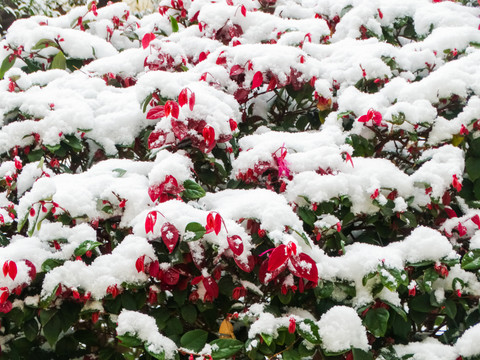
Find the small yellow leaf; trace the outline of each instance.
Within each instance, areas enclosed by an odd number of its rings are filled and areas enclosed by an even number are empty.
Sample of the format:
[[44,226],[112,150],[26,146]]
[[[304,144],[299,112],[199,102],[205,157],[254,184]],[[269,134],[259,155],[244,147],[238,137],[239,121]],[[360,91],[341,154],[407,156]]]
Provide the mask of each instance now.
[[452,145],[457,146],[458,146],[463,142],[464,138],[464,136],[463,135],[455,134],[452,138]]
[[219,338],[230,338],[235,339],[235,336],[233,330],[233,326],[228,319],[224,319],[220,326],[219,331]]

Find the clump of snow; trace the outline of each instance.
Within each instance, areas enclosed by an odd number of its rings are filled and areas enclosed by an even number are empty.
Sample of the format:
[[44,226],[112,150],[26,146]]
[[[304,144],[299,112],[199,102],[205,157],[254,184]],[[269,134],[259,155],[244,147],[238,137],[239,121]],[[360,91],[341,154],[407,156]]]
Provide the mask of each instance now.
[[454,346],[456,351],[463,357],[468,357],[478,355],[480,354],[480,344],[478,340],[480,337],[480,324],[476,324],[465,331],[461,337],[457,341]]
[[126,335],[135,336],[144,342],[145,342],[146,348],[151,352],[155,354],[160,354],[164,353],[166,360],[174,359],[177,351],[177,346],[172,340],[159,333],[154,317],[135,311],[122,310],[117,320],[117,333],[119,336]]
[[329,352],[338,352],[349,349],[352,347],[361,349],[367,351],[369,347],[365,328],[362,324],[360,317],[357,314],[354,309],[346,306],[335,306],[324,314],[318,322],[320,336],[322,340],[322,347]]

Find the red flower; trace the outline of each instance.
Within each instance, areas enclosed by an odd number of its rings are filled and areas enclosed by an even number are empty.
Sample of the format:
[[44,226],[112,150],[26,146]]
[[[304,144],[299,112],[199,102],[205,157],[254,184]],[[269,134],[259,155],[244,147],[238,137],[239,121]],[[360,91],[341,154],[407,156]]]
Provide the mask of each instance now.
[[366,115],[362,115],[357,121],[365,123],[371,120],[379,127],[382,121],[382,117],[381,113],[372,109],[369,109]]
[[235,120],[231,119],[229,119],[230,128],[232,132],[236,130],[237,128],[237,124]]
[[449,272],[446,266],[440,263],[436,263],[434,266],[434,270],[443,278],[448,276]]
[[98,312],[93,312],[91,316],[92,322],[94,324],[96,324],[98,322],[99,318],[99,312],[97,311]]
[[117,285],[118,284],[116,284],[108,286],[106,292],[107,294],[111,294],[113,298],[117,298],[116,297],[119,293],[119,291]]
[[412,286],[414,287],[408,289],[408,295],[411,296],[415,296],[416,294],[416,286]]
[[205,143],[209,146],[214,143],[215,139],[215,132],[214,128],[208,125],[203,128],[202,134],[205,140]]
[[371,194],[370,198],[372,199],[376,199],[379,195],[379,189],[376,189],[373,194]]
[[296,327],[296,322],[295,318],[291,317],[290,316],[289,323],[288,332],[291,334],[295,333]]
[[194,93],[188,88],[184,88],[180,93],[178,99],[178,103],[182,108],[188,101],[189,107],[189,108],[192,112],[195,102],[195,93]]

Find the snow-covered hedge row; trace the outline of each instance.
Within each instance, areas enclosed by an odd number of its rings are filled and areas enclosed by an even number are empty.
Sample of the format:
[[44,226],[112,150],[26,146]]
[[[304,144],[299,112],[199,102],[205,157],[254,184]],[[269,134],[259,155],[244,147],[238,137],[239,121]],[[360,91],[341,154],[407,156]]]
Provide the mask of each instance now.
[[0,342],[2,358],[167,359],[303,359],[479,359],[480,229],[480,9],[474,1],[380,0],[221,0],[164,0],[156,13],[136,19],[124,3],[97,9],[94,1],[57,18],[38,16],[16,21],[0,43],[0,267]]

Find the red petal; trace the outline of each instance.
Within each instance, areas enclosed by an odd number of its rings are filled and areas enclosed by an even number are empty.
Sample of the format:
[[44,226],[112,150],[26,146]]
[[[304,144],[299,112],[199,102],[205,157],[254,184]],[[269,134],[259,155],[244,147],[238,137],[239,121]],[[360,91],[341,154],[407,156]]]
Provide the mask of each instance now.
[[226,1],[228,5],[233,6],[233,1],[231,0],[226,0]]
[[195,103],[195,93],[192,92],[188,102],[189,102],[189,107],[190,111],[194,111],[193,110]]
[[17,266],[15,262],[13,261],[9,261],[9,270],[8,268],[10,278],[13,280],[14,280],[17,274]]
[[180,92],[178,99],[178,103],[182,108],[187,102],[188,96],[187,91],[188,93],[187,87]]
[[318,269],[316,264],[311,257],[304,253],[301,253],[297,256],[293,256],[291,259],[291,263],[294,269],[294,274],[298,277],[302,277],[317,284],[318,280]]
[[238,126],[235,120],[231,119],[229,119],[230,128],[232,132],[236,130]]
[[144,259],[145,261],[145,255],[141,255],[136,261],[135,265],[137,272],[144,272],[145,270]]
[[214,231],[215,225],[215,221],[212,213],[209,213],[207,216],[207,222],[205,227],[206,229],[206,233],[210,233],[210,232]]
[[216,235],[218,235],[221,230],[222,223],[222,219],[220,215],[218,214],[217,213],[215,217],[215,221],[214,230]]
[[157,213],[154,211],[147,213],[145,224],[145,230],[148,235],[149,231],[153,233],[153,229],[157,219]]
[[10,301],[6,301],[2,304],[0,304],[0,312],[3,313],[7,313],[11,311],[12,309],[12,303]]
[[262,85],[263,81],[263,74],[259,71],[257,72],[256,72],[253,78],[251,88],[252,90]]
[[7,300],[9,296],[9,292],[7,288],[3,288],[7,290],[3,291],[1,295],[0,296],[0,304],[4,304]]
[[142,46],[144,49],[148,47],[151,41],[155,39],[155,34],[151,33],[146,33],[142,39]]
[[271,90],[275,89],[275,88],[277,85],[277,81],[275,77],[272,77],[267,88],[267,91],[271,91]]
[[273,250],[270,255],[268,263],[268,268],[266,269],[270,272],[274,271],[278,268],[284,264],[285,264],[289,257],[288,251],[286,246],[282,244]]
[[177,229],[173,224],[167,222],[165,223],[164,223],[161,229],[161,235],[162,239],[168,250],[170,254],[172,253],[178,241],[179,235],[179,233]]
[[192,286],[198,284],[203,278],[203,276],[201,275],[199,276],[198,276],[192,279],[191,284]]
[[241,7],[241,12],[244,17],[246,17],[246,11],[247,11],[245,6],[243,4]]
[[161,131],[152,131],[152,132],[149,136],[148,141],[148,145],[149,149],[153,149],[162,147],[165,143],[166,141],[167,135],[165,132]]
[[6,277],[9,271],[9,261],[5,261],[3,267],[3,273],[4,277]]
[[165,116],[165,107],[164,105],[161,105],[154,107],[148,111],[146,118],[150,120],[152,120],[160,118]]
[[239,256],[243,253],[244,247],[243,242],[240,236],[236,235],[232,235],[234,236],[227,236],[227,241],[229,245],[230,248],[235,255]]

